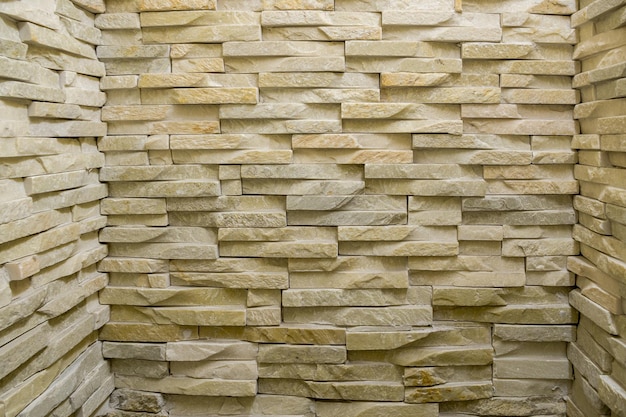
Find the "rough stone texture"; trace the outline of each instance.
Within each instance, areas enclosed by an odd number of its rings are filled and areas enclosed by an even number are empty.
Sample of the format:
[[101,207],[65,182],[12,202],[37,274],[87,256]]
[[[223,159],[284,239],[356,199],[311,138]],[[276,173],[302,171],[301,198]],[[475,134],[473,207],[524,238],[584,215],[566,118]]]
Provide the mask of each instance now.
[[105,162],[105,156],[97,149],[97,138],[107,132],[99,116],[106,97],[100,90],[99,79],[105,72],[105,66],[96,59],[96,47],[101,43],[101,32],[94,26],[95,14],[104,12],[104,0],[52,0],[48,1],[4,1],[0,3],[0,415],[4,417],[25,416],[66,416],[87,417],[96,414],[115,388],[110,364],[103,358],[101,342],[97,341],[98,331],[109,319],[109,307],[98,303],[98,293],[108,282],[108,275],[97,271],[97,263],[107,255],[106,245],[99,242],[98,233],[106,224],[106,218],[100,214],[100,200],[107,195],[106,186],[100,183],[98,172]]
[[603,415],[626,416],[626,379],[624,375],[626,284],[625,228],[626,198],[626,139],[623,123],[626,100],[626,91],[623,87],[624,75],[624,13],[626,1],[580,1],[580,10],[572,15],[572,24],[579,32],[579,41],[574,50],[574,57],[581,61],[581,72],[574,77],[573,84],[580,92],[582,102],[574,108],[574,116],[580,124],[581,134],[574,137],[573,148],[578,150],[579,158],[573,174],[580,183],[580,194],[574,202],[579,215],[579,223],[574,230],[574,238],[581,244],[581,256],[568,258],[567,268],[576,276],[577,289],[570,294],[570,302],[581,314],[576,340],[569,345],[568,356],[573,365],[576,379],[568,404],[568,415],[575,417],[585,415]]
[[346,0],[9,0],[0,2],[0,352],[0,417],[15,416],[325,416],[625,416],[626,304],[626,187],[624,30],[626,3],[622,0]]
[[[99,301],[111,306],[111,320],[102,331],[106,356],[115,360],[117,412],[147,412],[117,404],[134,404],[134,392],[147,390],[165,400],[162,408],[149,411],[180,417],[191,415],[412,416],[433,417],[446,414],[436,404],[452,404],[449,413],[479,415],[493,401],[507,416],[562,415],[572,375],[565,350],[578,317],[566,298],[574,280],[566,259],[580,252],[571,230],[577,219],[571,196],[578,193],[571,140],[577,131],[572,112],[580,97],[570,82],[577,69],[572,57],[576,34],[569,22],[575,3],[534,0],[497,2],[436,0],[402,1],[354,0],[127,2],[109,0],[97,21],[104,41],[97,53],[108,69],[102,85],[109,96],[102,112],[110,130],[98,143],[108,162],[99,175],[111,191],[101,205],[109,220],[99,237],[111,251],[100,267],[111,275]],[[304,401],[305,408],[265,409],[248,402],[251,379],[259,381],[255,401]]]

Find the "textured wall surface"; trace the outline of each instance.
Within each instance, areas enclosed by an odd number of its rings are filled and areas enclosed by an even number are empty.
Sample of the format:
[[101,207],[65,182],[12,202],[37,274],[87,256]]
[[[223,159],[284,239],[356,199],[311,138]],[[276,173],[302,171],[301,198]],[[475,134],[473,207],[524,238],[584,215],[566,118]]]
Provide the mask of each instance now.
[[249,0],[143,1],[109,0],[106,13],[95,17],[104,42],[96,50],[108,73],[100,83],[108,98],[101,114],[109,132],[97,145],[107,158],[99,176],[110,188],[101,210],[109,219],[99,238],[109,244],[109,257],[100,263],[100,271],[110,273],[110,284],[101,294],[100,301],[111,306],[111,319],[99,334],[115,374],[114,415],[144,412],[175,417],[204,415],[391,416],[563,416],[572,373],[566,345],[574,339],[577,314],[567,299],[575,275],[567,269],[567,257],[579,254],[579,243],[573,239],[576,153],[571,149],[572,135],[578,133],[573,111],[580,97],[571,85],[578,68],[572,58],[577,36],[570,23],[576,1],[394,0]]
[[580,195],[575,197],[574,204],[579,213],[579,224],[574,227],[574,238],[581,243],[581,257],[570,258],[567,267],[577,275],[577,289],[570,294],[570,303],[581,313],[576,342],[569,346],[568,355],[575,368],[575,378],[567,413],[572,417],[626,416],[626,318],[624,314],[626,289],[626,78],[626,1],[581,1],[580,10],[572,16],[572,24],[579,29],[580,41],[575,50],[574,57],[581,61],[581,73],[574,77],[573,85],[581,91],[582,104],[576,106],[574,116],[579,120],[582,134],[574,138],[574,147],[579,149],[579,162],[575,170],[575,176],[580,182]]
[[106,246],[98,242],[98,231],[107,224],[105,217],[100,215],[99,201],[108,194],[106,185],[100,184],[98,170],[104,163],[104,155],[97,150],[96,137],[106,134],[106,125],[100,121],[100,109],[106,99],[99,87],[99,78],[105,74],[104,64],[97,61],[95,47],[100,41],[100,31],[94,27],[94,13],[105,10],[96,1],[30,0],[28,1],[0,1],[0,417],[90,416],[113,391],[113,379],[109,364],[103,359],[96,332],[108,319],[108,307],[99,305],[97,292],[107,284],[107,275],[97,271],[96,263],[106,256]]

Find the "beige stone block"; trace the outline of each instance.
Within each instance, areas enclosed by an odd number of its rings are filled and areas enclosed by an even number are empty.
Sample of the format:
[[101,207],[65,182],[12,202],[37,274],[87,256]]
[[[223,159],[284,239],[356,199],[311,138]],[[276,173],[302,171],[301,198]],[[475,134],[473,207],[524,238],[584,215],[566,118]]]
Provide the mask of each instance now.
[[398,367],[388,364],[359,364],[331,365],[322,363],[316,364],[288,363],[282,364],[278,363],[272,364],[262,363],[259,367],[259,378],[286,379],[320,381],[400,381],[402,376],[401,371]]
[[619,334],[614,317],[609,310],[587,298],[582,294],[580,290],[575,290],[569,294],[571,305],[578,310],[582,314],[590,319],[608,333],[614,335]]
[[[50,327],[48,323],[44,323],[9,342],[0,348],[0,353],[5,359],[0,367],[0,376],[3,378],[34,356],[40,351],[46,347],[48,338],[50,333]],[[4,288],[5,292],[9,288]]]
[[187,59],[176,59],[172,61],[172,73],[199,73],[210,72],[219,73],[225,71],[224,62],[222,58],[191,58]]
[[27,218],[8,223],[0,226],[0,243],[7,243],[17,239],[36,234],[59,226],[71,222],[71,215],[66,211],[58,211],[50,211],[37,213]]
[[625,32],[624,27],[598,34],[587,39],[581,40],[576,46],[574,50],[573,57],[575,59],[584,59],[594,54],[618,48],[623,45],[622,38]]
[[485,194],[487,185],[484,181],[480,180],[461,179],[421,180],[406,180],[402,179],[398,180],[384,179],[367,179],[365,190],[369,194],[379,194],[386,193],[392,195],[446,196],[481,196]]
[[408,150],[397,151],[391,150],[323,150],[294,150],[293,162],[298,163],[330,163],[351,164],[388,163],[392,164],[403,163],[411,163],[413,159],[413,152]]
[[433,305],[442,306],[502,306],[507,304],[506,300],[502,296],[504,290],[493,288],[462,288],[436,287],[433,290]]
[[236,290],[209,288],[197,288],[190,289],[180,288],[176,289],[170,288],[162,288],[106,287],[99,295],[100,303],[105,304],[128,305],[146,306],[151,305],[157,306],[206,305],[241,305],[246,298],[246,294],[240,290]]
[[437,237],[436,241],[443,242],[456,241],[456,231],[452,228],[438,228],[418,226],[391,226],[387,227],[365,226],[346,226],[338,228],[338,241],[368,241],[378,243],[388,241],[392,242],[397,241],[431,241],[434,233]]
[[[421,149],[427,148],[456,149],[498,150],[517,151],[529,151],[531,150],[528,138],[518,136],[506,135],[481,134],[448,135],[426,134],[416,134],[412,136],[414,149]],[[462,105],[462,109],[467,107],[467,105]],[[447,163],[442,159],[441,163]],[[451,151],[445,152],[449,155]]]
[[[11,262],[7,262],[4,266],[9,281],[18,281],[32,276],[40,271],[41,267],[40,263],[36,255],[34,255],[24,258]],[[6,299],[10,298],[7,294]]]
[[351,195],[361,193],[365,185],[363,181],[340,180],[312,180],[284,179],[278,183],[274,180],[266,179],[245,179],[242,184],[244,194],[290,195]]
[[382,39],[382,28],[379,26],[364,26],[360,25],[350,26],[301,26],[297,26],[291,27],[264,27],[264,38],[268,40],[277,41],[295,41],[299,40],[322,41],[338,41],[361,40],[378,40]]
[[405,89],[398,91],[393,91],[386,89],[381,90],[381,99],[385,101],[398,102],[433,103],[452,104],[479,103],[501,103],[500,88],[490,87],[450,87],[438,88],[426,87],[419,89]]
[[92,59],[97,58],[92,47],[78,41],[72,37],[28,22],[23,22],[18,24],[20,37],[24,43],[37,45],[46,48],[51,48]]
[[386,41],[346,41],[345,52],[345,56],[371,56],[388,57],[392,56],[401,57],[422,57],[435,58],[433,45],[425,42],[397,41]]
[[509,414],[519,414],[526,413],[531,414],[545,415],[565,413],[565,403],[557,403],[550,401],[547,402],[541,397],[530,400],[526,398],[519,398],[511,397],[507,398],[497,397],[490,399],[478,400],[470,402],[458,402],[446,404],[441,407],[447,412],[469,412],[479,414],[486,414],[495,409],[501,410],[500,413],[504,415]]
[[256,105],[226,105],[220,106],[219,117],[222,119],[308,119],[313,118],[319,120],[339,118],[338,106],[334,105],[324,105],[289,103],[261,103]]
[[291,102],[314,103],[333,103],[356,102],[375,102],[380,101],[380,89],[372,89],[354,88],[350,89],[334,88],[314,88],[310,89],[292,88],[263,89],[260,94],[262,102]]
[[467,13],[459,14],[452,11],[442,12],[435,11],[431,12],[418,12],[407,10],[383,10],[382,17],[382,26],[431,26],[444,27],[448,26],[455,27],[470,26],[499,27],[499,20],[494,15],[478,13]]
[[182,340],[197,338],[197,326],[181,326],[170,324],[140,323],[130,323],[112,322],[110,321],[102,327],[99,337],[103,340],[110,341],[139,342],[162,342]]
[[530,41],[540,43],[546,43],[570,45],[575,45],[578,40],[576,30],[569,27],[540,27],[508,28],[503,28],[503,42],[521,42]]
[[219,194],[219,182],[210,180],[179,180],[181,181],[129,182],[117,182],[109,184],[110,197],[184,197],[215,196]]
[[406,290],[387,290],[383,289],[361,290],[321,289],[312,290],[302,289],[289,289],[282,292],[282,305],[286,307],[338,306],[372,306],[403,305],[408,303]]
[[547,239],[513,239],[504,241],[502,248],[504,256],[546,256],[569,255],[578,255],[578,243],[569,239]]
[[204,379],[243,380],[256,380],[258,375],[257,367],[257,363],[253,361],[204,361],[200,362],[173,362],[169,364],[172,376],[183,376]]
[[275,41],[260,41],[258,42],[227,42],[223,44],[223,53],[224,57],[237,56],[247,57],[254,56],[286,56],[295,57],[318,56],[344,56],[344,47],[342,43],[326,42],[317,42],[303,41],[295,42],[285,41],[281,42]]
[[258,79],[259,87],[264,88],[363,88],[378,88],[378,77],[374,77],[373,74],[349,73],[321,72],[303,72],[299,73],[279,72],[272,72],[258,74]]
[[477,381],[478,382],[455,383],[438,385],[434,387],[414,388],[406,388],[405,401],[409,403],[422,403],[437,402],[460,401],[474,400],[486,398],[490,398],[494,395],[492,381],[487,381],[483,382]]
[[162,11],[185,10],[206,10],[204,9],[213,10],[216,6],[216,0],[194,0],[182,2],[179,0],[140,0],[138,7],[141,12],[154,11]]
[[[264,135],[252,133],[248,134],[225,134],[188,135],[172,135],[170,139],[170,145],[172,149],[186,149],[193,150],[197,152],[204,149],[221,150],[252,149],[259,152],[269,149],[273,149],[277,152],[281,152],[289,148],[289,142],[290,138],[286,135]],[[246,108],[251,111],[254,106],[233,106],[241,109]],[[233,107],[229,105],[223,105],[227,109]],[[235,178],[227,178],[230,179],[238,179],[242,177],[239,175]],[[286,109],[281,106],[280,109]]]
[[148,181],[171,180],[183,180],[187,178],[197,178],[218,180],[218,170],[214,167],[209,166],[181,165],[164,165],[162,166],[136,166],[104,167],[100,169],[100,180],[109,182],[120,181]]
[[180,342],[168,342],[166,348],[166,359],[169,361],[180,362],[213,361],[236,360],[253,360],[257,358],[258,349],[256,344],[242,341],[182,341]]
[[249,272],[227,272],[205,273],[171,273],[172,283],[180,285],[208,285],[226,288],[247,288],[272,289],[287,288],[288,284],[288,278],[286,273],[256,272],[251,271]]
[[386,382],[327,382],[307,381],[283,379],[261,379],[259,382],[259,393],[290,395],[321,399],[388,401],[402,401],[404,388],[401,384]]
[[387,121],[359,120],[344,120],[343,124],[345,132],[360,132],[369,131],[379,133],[430,132],[456,134],[462,133],[462,122],[455,120],[391,120]]
[[318,11],[299,11],[264,11],[261,16],[261,22],[264,27],[297,26],[378,26],[380,19],[379,15],[375,13],[332,12]]
[[567,380],[551,380],[529,379],[525,380],[513,379],[494,379],[493,383],[494,393],[495,396],[528,397],[545,395],[545,393],[550,392],[555,396],[561,396],[568,392],[572,393]]
[[246,312],[246,326],[265,326],[280,325],[281,321],[282,313],[280,307],[274,306],[265,306],[261,307],[248,308]]
[[116,387],[147,391],[155,391],[170,394],[175,394],[201,396],[218,396],[247,397],[256,395],[257,391],[257,385],[256,380],[246,380],[204,379],[191,378],[179,376],[172,376],[157,380],[152,378],[148,378],[120,375],[116,377]]
[[[169,216],[170,224],[175,225],[212,227],[226,228],[237,227],[287,227],[286,213],[282,212],[277,212],[273,213],[269,212],[261,213],[247,212],[213,213],[200,212],[194,213],[190,212],[180,213],[171,212]],[[222,181],[222,189],[224,185]]]
[[434,404],[410,404],[395,402],[388,403],[386,402],[369,402],[365,401],[351,402],[340,402],[324,401],[316,404],[316,411],[319,417],[328,417],[341,415],[347,417],[371,417],[383,415],[392,415],[398,417],[434,417],[438,412],[438,405]]
[[188,26],[178,27],[174,26],[166,27],[150,27],[142,23],[143,40],[147,43],[160,43],[164,44],[179,43],[203,43],[207,42],[212,43],[217,43],[235,41],[257,41],[261,40],[261,35],[260,26],[253,24],[212,25]]
[[263,10],[334,10],[334,4],[329,0],[263,0]]
[[468,59],[531,59],[536,54],[537,46],[530,42],[523,42],[519,43],[504,43],[500,44],[490,43],[464,43],[462,46],[462,57]]
[[249,327],[244,330],[244,338],[252,342],[263,343],[275,343],[302,344],[307,345],[311,344],[316,345],[338,345],[345,344],[345,330],[338,328],[325,326],[304,324],[300,326],[296,325],[287,325],[281,324],[280,327]]
[[142,27],[186,26],[212,26],[247,25],[251,25],[258,24],[260,15],[258,13],[242,11],[212,11],[195,10],[191,11],[146,12],[141,14],[141,23]]
[[74,119],[81,118],[82,114],[82,111],[78,105],[72,104],[62,104],[38,102],[32,102],[28,108],[28,115],[31,117],[56,118],[67,119]]
[[507,324],[570,324],[576,322],[577,318],[577,314],[575,310],[568,305],[552,304],[530,305],[516,305],[510,304],[508,306],[486,307],[439,308],[435,310],[434,315],[435,320],[466,320]]
[[530,357],[526,358],[496,358],[494,361],[494,377],[502,378],[523,379],[572,379],[573,377],[571,366],[566,357],[560,358],[542,358],[539,360],[535,357]]
[[500,61],[470,61],[467,65],[463,65],[465,70],[474,71],[481,73],[491,73],[495,72],[503,74],[543,75],[551,75],[572,76],[577,74],[577,64],[569,60],[504,60]]
[[292,145],[294,149],[322,149],[326,152],[331,149],[345,149],[354,154],[353,149],[371,149],[379,152],[391,148],[405,150],[411,150],[410,136],[406,134],[363,134],[353,133],[351,134],[330,134],[308,135],[294,135],[292,141]]
[[457,383],[466,384],[471,381],[487,381],[491,379],[492,375],[492,366],[456,366],[452,367],[436,366],[437,367],[404,368],[404,384],[408,387],[428,387],[439,386],[446,384]]
[[401,242],[384,243],[356,242],[341,242],[339,246],[339,254],[343,255],[376,256],[452,256],[457,255],[459,251],[459,247],[457,242],[423,241],[405,241]]
[[109,250],[109,256],[117,256],[136,257],[141,258],[145,257],[159,259],[215,259],[218,255],[218,250],[217,245],[213,244],[193,243],[111,243]]
[[[204,150],[188,151],[176,150],[172,151],[172,156],[175,163],[180,164],[218,164],[222,163],[237,164],[286,164],[292,162],[292,150],[271,149],[263,150],[219,150]],[[245,194],[258,194],[254,192]]]
[[347,56],[346,61],[346,71],[355,72],[367,72],[367,73],[388,71],[393,72],[439,73],[461,73],[461,60],[457,59],[437,58],[439,59],[403,57],[393,57],[395,58],[379,57],[373,58],[369,56]]
[[166,90],[153,90],[151,89],[142,91],[142,103],[147,104],[237,104],[239,103],[244,104],[246,103],[253,104],[257,103],[257,89],[245,87],[243,88],[174,88]]
[[63,91],[57,88],[43,86],[32,84],[23,83],[18,81],[4,81],[0,87],[0,97],[38,101],[45,101],[61,103],[65,101],[65,95]]
[[277,363],[281,364],[286,363],[293,363],[298,364],[302,363],[321,364],[340,364],[346,362],[347,358],[347,353],[345,347],[337,346],[317,346],[295,345],[291,346],[269,345],[259,345],[258,363]]
[[341,115],[342,119],[431,119],[454,119],[459,117],[458,106],[444,105],[431,105],[400,103],[343,103],[341,106]]
[[394,306],[390,307],[328,307],[322,310],[314,307],[296,308],[287,308],[283,309],[283,320],[287,323],[310,323],[327,324],[339,326],[396,326],[403,325],[416,326],[425,325],[431,322],[432,318],[432,309],[428,306]]
[[104,14],[99,14],[95,19],[95,26],[100,29],[118,30],[125,29],[141,29],[140,25],[139,14],[135,13],[113,13],[109,12]]
[[493,351],[491,345],[470,345],[472,346],[434,347],[420,347],[415,349],[407,348],[390,352],[386,356],[390,362],[402,366],[450,366],[487,365],[492,363],[492,359]]
[[209,307],[203,306],[175,307],[141,307],[115,306],[111,311],[111,320],[114,322],[127,322],[148,323],[166,325],[191,325],[241,326],[245,325],[245,309],[238,306],[213,306]]
[[295,243],[291,242],[227,242],[221,241],[219,247],[219,251],[221,256],[235,257],[239,256],[246,257],[253,256],[283,258],[324,258],[337,256],[337,244],[329,242],[303,241]]
[[[443,26],[429,27],[427,31],[422,28],[408,25],[385,25],[386,35],[386,39],[395,40],[427,41],[434,42],[462,42],[466,41],[473,42],[493,42],[500,41],[502,36],[502,30],[498,27],[491,26],[491,23],[484,27],[460,26]],[[491,18],[491,22],[495,21]]]
[[106,358],[126,359],[130,359],[152,361],[165,361],[166,344],[144,343],[120,342],[103,342],[102,347],[103,356]]
[[355,329],[348,332],[346,336],[346,345],[349,351],[357,351],[394,350],[404,348],[410,348],[440,346],[459,346],[471,344],[484,344],[489,342],[489,332],[487,328],[479,325],[456,326],[434,325],[436,326],[419,329],[410,329],[400,330],[396,328],[362,329]]
[[168,363],[149,360],[127,359],[113,359],[111,362],[111,370],[114,374],[142,376],[152,378],[162,378],[169,375]]

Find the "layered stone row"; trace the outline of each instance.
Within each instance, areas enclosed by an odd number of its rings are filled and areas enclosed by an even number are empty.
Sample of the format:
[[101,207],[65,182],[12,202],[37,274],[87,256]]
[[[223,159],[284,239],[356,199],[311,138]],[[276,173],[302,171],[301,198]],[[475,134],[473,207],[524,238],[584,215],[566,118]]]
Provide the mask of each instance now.
[[96,50],[108,73],[100,83],[108,98],[101,115],[110,128],[98,145],[107,158],[99,178],[110,186],[101,210],[109,219],[99,238],[109,246],[109,257],[100,263],[100,271],[110,274],[110,285],[101,292],[100,302],[111,306],[111,319],[99,334],[116,375],[111,415],[248,415],[350,416],[565,415],[565,399],[573,375],[566,354],[578,316],[567,300],[574,279],[566,260],[580,252],[571,230],[576,221],[571,197],[578,192],[571,141],[577,130],[572,111],[579,98],[570,81],[579,68],[571,58],[577,38],[569,17],[577,10],[575,1],[514,0],[510,1],[245,0],[153,1],[108,0],[106,12],[95,17],[104,42]]
[[97,292],[107,284],[107,275],[97,270],[96,263],[107,255],[107,247],[99,242],[98,231],[107,224],[100,212],[100,200],[107,195],[107,186],[100,182],[98,170],[104,163],[104,155],[97,150],[96,138],[106,134],[106,124],[100,120],[100,110],[106,95],[99,90],[99,78],[105,75],[105,65],[97,60],[95,47],[100,44],[101,32],[94,25],[95,14],[104,12],[104,3],[96,0],[2,1],[0,7],[0,416],[93,416],[115,388],[110,366],[103,358],[97,331],[108,319],[109,307],[99,304]]
[[626,240],[626,137],[624,128],[626,120],[626,91],[623,87],[626,75],[623,53],[626,47],[626,32],[625,25],[626,1],[586,1],[580,3],[580,10],[572,16],[572,24],[580,32],[580,43],[576,46],[574,57],[582,62],[581,72],[573,78],[573,85],[581,91],[582,103],[575,107],[574,115],[581,125],[581,134],[574,137],[574,148],[578,150],[579,160],[574,174],[580,182],[580,195],[575,197],[574,206],[578,213],[579,223],[574,230],[574,238],[581,243],[581,256],[568,259],[568,269],[576,274],[577,288],[570,295],[570,302],[581,314],[576,343],[569,345],[568,356],[573,364],[576,377],[568,404],[568,415],[573,417],[613,415],[618,416],[626,415],[626,380],[625,376],[626,344],[626,253],[624,249]]

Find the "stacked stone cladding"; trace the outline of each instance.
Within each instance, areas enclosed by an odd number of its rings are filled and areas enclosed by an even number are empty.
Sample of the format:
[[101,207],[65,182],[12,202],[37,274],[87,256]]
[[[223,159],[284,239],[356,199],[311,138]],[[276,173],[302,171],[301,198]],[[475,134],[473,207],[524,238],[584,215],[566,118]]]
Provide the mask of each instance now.
[[624,182],[623,94],[624,1],[466,0],[42,0],[0,2],[0,69],[0,240],[0,416],[90,416],[130,417],[245,416],[592,416],[625,415],[622,295]]
[[580,195],[575,196],[574,205],[580,217],[572,235],[580,243],[581,256],[568,259],[568,269],[576,274],[577,288],[570,293],[570,303],[581,313],[576,341],[569,346],[568,355],[576,373],[568,404],[568,415],[573,417],[626,416],[626,317],[624,313],[626,306],[626,191],[626,83],[626,1],[580,1],[579,11],[572,15],[572,25],[577,28],[580,38],[573,57],[581,62],[581,72],[574,77],[573,86],[581,91],[581,103],[575,107],[574,116],[580,124],[580,134],[574,137],[573,147],[578,150],[578,163],[575,168],[575,176],[580,184]]
[[565,415],[565,400],[573,374],[566,352],[579,317],[567,300],[575,275],[567,269],[567,258],[580,252],[571,230],[577,219],[571,197],[578,193],[571,138],[578,130],[572,113],[580,97],[570,82],[579,69],[572,56],[578,35],[569,23],[577,2],[532,0],[498,1],[257,0],[139,1],[106,1],[107,12],[95,18],[104,40],[97,51],[108,72],[101,85],[108,97],[101,116],[109,131],[98,143],[107,160],[100,173],[110,190],[101,207],[109,222],[99,236],[109,247],[109,257],[100,263],[100,270],[110,274],[110,285],[101,292],[100,302],[111,306],[111,319],[99,334],[116,376],[115,413],[146,412],[173,416],[206,415],[358,416]]
[[97,269],[97,263],[107,255],[107,246],[99,242],[98,233],[106,224],[106,218],[100,214],[100,200],[108,195],[107,186],[99,180],[99,168],[104,165],[104,154],[97,150],[97,138],[106,134],[106,124],[101,121],[100,112],[106,98],[99,85],[100,78],[105,75],[105,67],[97,58],[95,47],[100,43],[101,33],[94,25],[95,14],[104,12],[104,4],[87,0],[0,1],[0,417],[91,416],[115,389],[109,362],[102,356],[102,343],[98,341],[98,330],[108,319],[109,307],[99,304],[97,292],[107,285],[108,277]]

